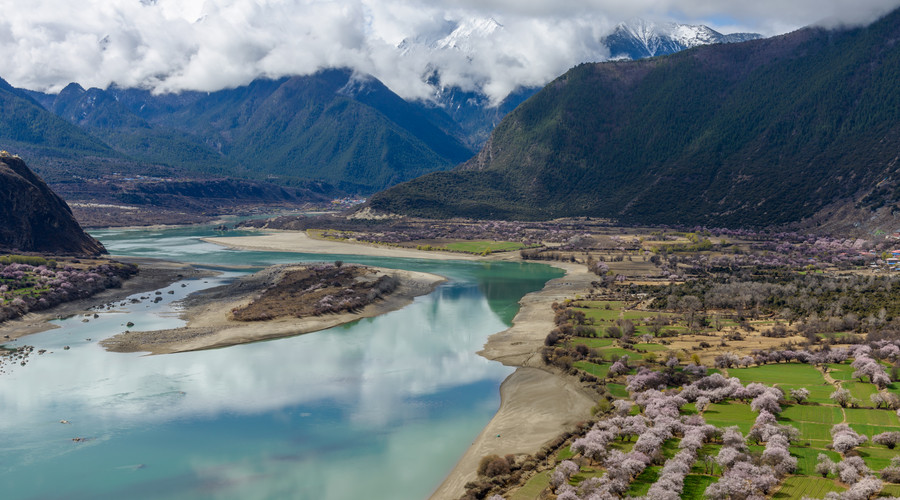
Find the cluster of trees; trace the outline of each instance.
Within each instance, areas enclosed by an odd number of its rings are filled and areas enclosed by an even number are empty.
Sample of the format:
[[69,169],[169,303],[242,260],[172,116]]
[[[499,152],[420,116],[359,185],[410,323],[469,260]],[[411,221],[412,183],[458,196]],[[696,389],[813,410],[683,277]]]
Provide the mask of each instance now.
[[333,265],[323,265],[309,266],[304,269],[288,272],[250,304],[231,310],[231,317],[238,321],[263,321],[285,316],[304,317],[358,310],[380,298],[393,292],[400,284],[398,279],[389,275],[379,276],[376,280],[357,279],[372,272],[361,266],[344,266],[338,261]]
[[61,268],[54,261],[41,260],[32,262],[37,265],[15,262],[16,259],[6,259],[9,263],[0,262],[0,321],[16,318],[30,311],[44,310],[64,302],[88,297],[103,290],[121,286],[122,281],[137,273],[137,266],[130,264],[109,263],[83,269],[79,269],[68,265]]
[[866,437],[855,432],[846,424],[835,424],[831,430],[833,449],[842,455],[842,460],[836,463],[824,454],[818,454],[815,472],[825,477],[830,473],[835,475],[844,483],[850,485],[849,489],[841,493],[830,493],[824,498],[832,500],[865,500],[871,497],[882,489],[882,481],[877,478],[865,463],[863,459],[856,455],[848,455],[852,450],[866,441]]
[[361,241],[383,244],[399,244],[417,241],[446,240],[484,240],[521,242],[527,245],[543,242],[563,244],[578,240],[593,241],[578,224],[562,224],[546,222],[514,222],[497,220],[466,223],[457,222],[449,223],[434,222],[427,224],[415,224],[402,221],[387,221],[376,227],[367,227],[363,225],[352,225],[336,231],[333,224],[323,233],[324,237],[343,239],[351,237]]
[[698,302],[693,310],[706,312],[711,309],[733,310],[738,319],[763,315],[774,316],[790,324],[796,323],[800,331],[812,337],[816,334],[842,331],[871,332],[900,330],[894,319],[900,320],[900,276],[894,275],[866,276],[850,275],[837,276],[817,273],[801,274],[780,270],[750,274],[737,273],[729,277],[695,280],[663,287],[640,287],[639,291],[650,294],[654,299],[650,307],[680,311],[682,300],[687,299]]

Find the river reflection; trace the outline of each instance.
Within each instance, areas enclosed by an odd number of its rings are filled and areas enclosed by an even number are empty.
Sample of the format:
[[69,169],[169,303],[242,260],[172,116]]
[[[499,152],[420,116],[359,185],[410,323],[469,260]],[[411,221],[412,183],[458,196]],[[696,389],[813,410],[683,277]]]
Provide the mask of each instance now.
[[[129,320],[142,329],[170,328],[181,324],[171,303],[194,290],[219,284],[233,275],[176,284],[163,291],[164,302],[121,305],[85,323],[81,317],[58,321],[60,328],[26,338],[25,343],[50,351],[0,377],[0,429],[5,439],[0,454],[0,476],[5,486],[4,498],[354,498],[415,499],[428,497],[499,405],[498,385],[512,370],[475,355],[489,334],[505,328],[503,313],[523,295],[557,274],[542,266],[498,265],[486,271],[482,264],[407,261],[403,267],[449,275],[452,280],[400,311],[312,334],[209,351],[160,356],[107,353],[96,342],[123,330]],[[505,281],[503,296],[488,298],[483,291],[492,272]],[[521,275],[518,295],[509,289],[515,274]],[[216,253],[209,260],[221,265],[222,255]],[[205,243],[186,243],[192,252]],[[160,235],[161,247],[173,242]]]

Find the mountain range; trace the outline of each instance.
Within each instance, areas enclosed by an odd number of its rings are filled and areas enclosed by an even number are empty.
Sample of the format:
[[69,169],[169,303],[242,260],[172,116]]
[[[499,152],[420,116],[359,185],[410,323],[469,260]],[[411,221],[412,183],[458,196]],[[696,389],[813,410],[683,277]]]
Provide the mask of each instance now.
[[642,19],[634,19],[628,22],[618,24],[612,33],[604,38],[603,43],[609,48],[611,60],[634,60],[670,54],[698,46],[725,43],[736,43],[763,38],[762,35],[754,33],[737,33],[724,35],[704,25],[693,25],[674,23],[657,23]]
[[786,35],[743,43],[702,46],[660,58],[579,65],[555,80],[504,118],[479,154],[456,170],[428,175],[372,196],[370,204],[374,210],[432,217],[547,219],[566,216],[610,217],[626,223],[711,224],[730,226],[767,226],[800,221],[842,204],[872,210],[900,202],[900,176],[897,153],[900,146],[900,9],[866,27],[850,29],[806,28]]
[[[539,90],[535,87],[520,87],[499,103],[492,103],[482,90],[443,85],[436,65],[424,79],[434,90],[433,99],[407,102],[374,78],[345,69],[322,70],[312,75],[256,80],[245,86],[213,92],[183,92],[176,94],[155,94],[147,90],[115,87],[86,89],[74,82],[55,95],[14,88],[0,79],[0,146],[24,157],[52,185],[113,175],[183,178],[210,177],[235,177],[306,188],[309,180],[330,184],[346,192],[364,195],[431,172],[446,170],[469,159],[481,146],[504,116]],[[446,30],[427,39],[409,41],[399,47],[401,51],[419,47],[432,52],[473,50],[473,39],[492,36],[505,28],[491,18],[447,25]],[[675,50],[682,46],[670,44],[658,51]],[[645,24],[645,32],[656,28]],[[696,43],[716,42],[711,38]]]
[[[589,60],[598,61],[610,59],[639,59],[670,54],[701,45],[738,42],[762,38],[758,33],[740,33],[724,35],[706,26],[675,23],[659,23],[637,18],[617,25],[612,32],[597,40]],[[476,150],[483,146],[492,131],[506,114],[540,90],[540,86],[521,85],[497,103],[492,103],[479,83],[472,89],[464,89],[458,85],[443,83],[441,68],[434,64],[423,79],[434,90],[429,103],[440,107],[466,131],[465,143]],[[506,28],[492,18],[474,18],[455,22],[447,22],[442,31],[401,41],[398,48],[405,54],[418,52],[433,60],[440,60],[442,52],[458,52],[469,58],[475,57],[479,43],[495,37]]]

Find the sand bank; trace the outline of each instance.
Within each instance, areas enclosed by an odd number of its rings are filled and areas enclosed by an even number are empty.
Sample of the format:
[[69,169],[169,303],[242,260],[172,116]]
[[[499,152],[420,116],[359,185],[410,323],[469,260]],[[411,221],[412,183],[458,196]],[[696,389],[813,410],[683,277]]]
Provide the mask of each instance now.
[[483,456],[491,454],[501,455],[525,453],[532,454],[567,429],[590,417],[590,410],[597,402],[574,380],[548,371],[539,354],[546,336],[555,326],[551,304],[586,292],[597,277],[587,271],[584,265],[564,263],[551,263],[556,267],[567,270],[566,276],[549,281],[542,290],[528,294],[520,300],[520,308],[510,328],[491,336],[480,354],[486,358],[499,361],[506,365],[520,367],[501,384],[501,406],[493,418],[472,444],[431,498],[435,500],[456,500],[465,493],[465,484],[475,479],[477,466]]
[[286,317],[265,321],[236,321],[229,319],[232,309],[245,305],[260,295],[262,291],[278,274],[297,266],[275,266],[267,270],[231,284],[198,293],[185,300],[186,307],[180,316],[187,322],[186,326],[174,329],[153,331],[128,331],[99,342],[108,350],[118,352],[148,352],[152,354],[164,354],[217,348],[258,341],[287,337],[322,330],[364,318],[377,316],[403,307],[412,302],[415,297],[429,293],[446,278],[432,274],[392,269],[372,268],[380,274],[387,274],[397,278],[401,283],[394,292],[356,312],[298,318]]
[[255,236],[203,238],[203,241],[237,249],[264,251],[310,253],[345,255],[356,255],[386,257],[395,257],[415,259],[456,260],[478,260],[482,258],[470,254],[436,251],[426,251],[381,245],[343,242],[311,238],[304,231],[284,231]]

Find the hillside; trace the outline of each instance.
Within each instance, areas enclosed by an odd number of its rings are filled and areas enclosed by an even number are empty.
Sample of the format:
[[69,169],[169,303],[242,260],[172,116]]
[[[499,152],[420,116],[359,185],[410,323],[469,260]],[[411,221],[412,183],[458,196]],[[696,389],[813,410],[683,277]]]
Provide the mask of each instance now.
[[374,78],[354,74],[348,70],[324,70],[313,75],[255,81],[246,86],[209,93],[196,92],[156,95],[141,89],[86,89],[72,83],[56,96],[30,93],[56,114],[105,143],[121,155],[142,163],[164,165],[200,175],[231,176],[256,179],[272,179],[287,185],[301,179],[325,181],[354,192],[368,193],[430,172],[447,169],[471,157],[474,152],[463,144],[461,128],[441,110],[405,101]]
[[84,232],[75,220],[69,208],[64,201],[60,198],[17,157],[0,154],[0,250],[10,250],[64,254],[89,254],[94,255],[106,252],[102,245]]
[[553,82],[506,117],[477,156],[455,171],[425,176],[373,196],[370,203],[376,210],[432,217],[465,216],[483,218],[547,219],[565,216],[606,216],[626,223],[699,224],[762,226],[798,221],[836,203],[852,204],[871,193],[866,202],[872,209],[900,201],[897,153],[900,143],[900,10],[867,27],[840,31],[810,28],[778,37],[735,44],[703,46],[669,56],[645,60],[580,65]]

